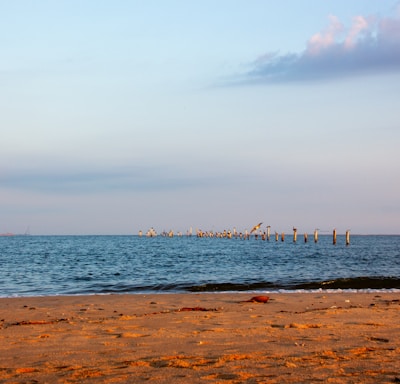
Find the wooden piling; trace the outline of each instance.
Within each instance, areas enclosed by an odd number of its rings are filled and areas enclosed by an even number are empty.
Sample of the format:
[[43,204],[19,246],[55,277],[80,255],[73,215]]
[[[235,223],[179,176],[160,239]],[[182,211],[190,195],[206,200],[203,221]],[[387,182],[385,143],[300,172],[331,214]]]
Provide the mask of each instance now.
[[346,233],[346,246],[350,245],[350,230],[347,230]]
[[315,229],[314,234],[314,242],[317,243],[318,241],[318,229]]
[[282,232],[281,237],[281,241],[284,242],[285,236],[284,232]]
[[333,232],[333,245],[336,245],[337,237],[336,229],[334,229]]
[[297,242],[297,228],[293,228],[293,242]]
[[270,226],[267,226],[267,241],[271,240],[270,239]]
[[275,241],[278,241],[279,237],[279,235],[276,231],[275,233]]
[[308,236],[307,233],[304,233],[304,241],[306,244],[308,240]]

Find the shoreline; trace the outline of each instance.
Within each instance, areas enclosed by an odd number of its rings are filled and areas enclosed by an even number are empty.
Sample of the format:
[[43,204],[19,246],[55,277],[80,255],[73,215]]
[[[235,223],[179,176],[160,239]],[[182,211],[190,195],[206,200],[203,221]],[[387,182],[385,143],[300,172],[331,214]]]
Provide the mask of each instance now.
[[305,294],[352,294],[356,295],[361,294],[400,294],[400,288],[367,288],[363,289],[349,288],[339,289],[298,289],[260,290],[217,291],[170,291],[166,290],[162,291],[148,291],[126,292],[111,292],[77,293],[67,294],[63,293],[57,294],[31,295],[0,296],[0,300],[6,299],[41,298],[72,297],[111,296],[120,296],[129,295],[133,296],[172,295],[252,295],[282,295]]
[[[28,382],[55,382],[70,383],[139,382],[210,383],[297,383],[314,381],[379,383],[392,383],[400,380],[400,325],[398,321],[400,313],[400,296],[398,292],[377,291],[365,293],[320,291],[316,292],[271,293],[252,292],[228,293],[169,293],[82,295],[0,298],[0,381],[5,383]],[[249,302],[252,296],[262,294],[270,297],[268,303]]]

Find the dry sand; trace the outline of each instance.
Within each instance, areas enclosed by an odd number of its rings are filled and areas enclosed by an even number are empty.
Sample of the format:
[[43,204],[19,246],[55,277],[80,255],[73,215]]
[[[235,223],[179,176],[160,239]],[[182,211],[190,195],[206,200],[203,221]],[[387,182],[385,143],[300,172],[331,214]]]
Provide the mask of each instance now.
[[271,383],[389,383],[400,382],[400,293],[328,293],[309,293],[271,294],[268,304],[244,302],[252,297],[250,293],[232,294],[169,294],[147,295],[112,295],[0,299],[0,383]]

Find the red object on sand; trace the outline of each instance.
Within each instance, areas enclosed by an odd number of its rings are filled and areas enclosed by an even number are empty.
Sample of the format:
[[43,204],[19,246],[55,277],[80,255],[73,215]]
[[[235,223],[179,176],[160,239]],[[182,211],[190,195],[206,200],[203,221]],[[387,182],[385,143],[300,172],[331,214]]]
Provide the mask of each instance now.
[[267,296],[255,296],[253,297],[249,300],[247,301],[250,302],[267,303],[269,299],[269,297]]

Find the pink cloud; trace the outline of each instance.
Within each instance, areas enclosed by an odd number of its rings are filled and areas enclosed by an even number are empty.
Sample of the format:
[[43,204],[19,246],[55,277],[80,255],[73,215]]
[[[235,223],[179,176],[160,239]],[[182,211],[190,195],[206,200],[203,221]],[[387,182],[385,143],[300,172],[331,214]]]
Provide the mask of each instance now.
[[370,27],[370,23],[367,20],[367,19],[362,16],[358,16],[353,18],[353,24],[346,37],[344,41],[344,44],[345,48],[350,49],[354,47],[357,43],[357,40],[362,33],[362,32],[366,30]]
[[307,53],[317,55],[320,51],[334,44],[337,37],[342,32],[344,27],[337,17],[333,15],[329,15],[330,23],[329,25],[323,32],[319,32],[313,35],[308,42],[307,49]]
[[400,18],[379,18],[371,16],[365,17],[360,15],[353,18],[352,25],[347,29],[336,16],[330,15],[328,26],[322,31],[315,34],[309,39],[303,52],[299,53],[289,53],[284,55],[266,54],[257,59],[253,64],[253,69],[245,75],[245,82],[270,82],[316,80],[374,73],[385,73],[389,71],[400,71]]

